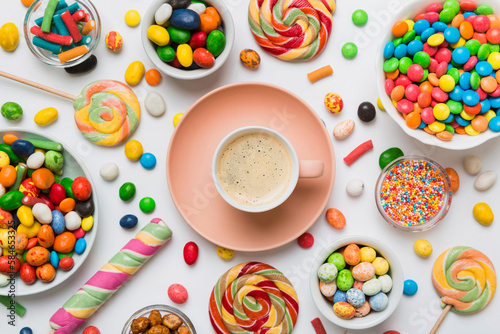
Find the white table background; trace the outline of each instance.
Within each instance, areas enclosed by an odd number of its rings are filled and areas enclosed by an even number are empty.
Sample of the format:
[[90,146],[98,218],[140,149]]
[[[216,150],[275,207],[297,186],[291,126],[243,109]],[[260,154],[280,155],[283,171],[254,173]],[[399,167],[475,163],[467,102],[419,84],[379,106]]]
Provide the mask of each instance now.
[[[102,333],[118,333],[131,314],[145,306],[158,303],[171,304],[166,292],[170,283],[182,283],[188,290],[190,296],[186,304],[177,306],[190,317],[199,333],[212,333],[208,315],[208,302],[211,291],[219,276],[238,263],[255,260],[269,263],[285,273],[297,289],[300,302],[300,311],[295,333],[314,333],[310,321],[319,316],[329,333],[345,333],[342,329],[328,322],[315,307],[309,292],[309,271],[315,255],[328,243],[340,237],[357,234],[374,236],[389,244],[399,255],[406,278],[415,280],[419,286],[417,294],[411,297],[403,296],[396,312],[386,321],[373,329],[348,333],[382,333],[386,330],[397,330],[405,334],[428,333],[441,311],[438,299],[430,280],[433,262],[441,252],[453,246],[465,245],[477,248],[489,256],[495,265],[500,266],[499,221],[486,228],[476,222],[471,214],[475,202],[486,201],[499,216],[499,184],[482,194],[473,189],[474,178],[464,172],[462,161],[467,154],[475,154],[483,160],[483,170],[492,169],[499,170],[498,139],[493,140],[474,150],[452,152],[420,144],[409,137],[383,112],[377,109],[377,118],[370,124],[364,124],[357,119],[357,106],[364,101],[377,102],[374,61],[379,42],[378,37],[393,20],[393,14],[407,1],[399,0],[384,1],[380,0],[339,1],[334,15],[333,32],[325,51],[314,61],[297,64],[282,62],[266,54],[256,45],[247,23],[248,0],[225,0],[235,20],[236,38],[230,57],[220,70],[207,78],[196,81],[181,81],[164,76],[160,86],[151,87],[144,80],[133,88],[142,104],[147,93],[153,89],[163,96],[167,105],[167,113],[158,119],[152,117],[143,109],[141,123],[133,137],[142,143],[146,152],[155,153],[158,163],[154,170],[148,171],[125,157],[122,146],[107,148],[96,146],[85,140],[76,129],[71,102],[0,78],[0,104],[11,100],[20,103],[24,110],[23,120],[15,124],[0,117],[0,129],[18,128],[39,130],[59,138],[78,153],[92,174],[100,201],[99,233],[87,261],[71,279],[52,290],[33,296],[19,297],[18,301],[28,309],[25,316],[17,319],[17,329],[7,326],[4,310],[0,319],[0,333],[18,333],[23,326],[30,326],[36,334],[49,332],[48,319],[57,309],[139,230],[127,231],[119,227],[119,218],[128,213],[138,215],[141,227],[154,217],[162,217],[173,230],[173,239],[86,323],[98,327]],[[214,89],[227,84],[246,81],[267,82],[286,88],[307,101],[325,122],[330,133],[338,122],[347,119],[354,119],[357,125],[353,135],[343,142],[333,141],[337,163],[336,181],[328,206],[340,209],[347,217],[347,227],[340,232],[331,228],[322,215],[310,230],[316,239],[314,246],[306,251],[293,242],[276,250],[258,253],[237,253],[231,261],[226,262],[216,255],[216,246],[205,240],[191,229],[177,212],[168,191],[165,166],[167,145],[173,131],[172,118],[177,112],[184,112],[200,97]],[[450,212],[443,223],[429,232],[411,234],[391,228],[379,215],[374,200],[374,186],[379,173],[378,156],[383,150],[397,145],[407,154],[422,154],[435,159],[445,167],[455,167],[461,178],[460,190],[454,196]],[[0,24],[13,21],[21,32],[19,47],[11,54],[0,49],[0,69],[76,95],[89,82],[100,79],[124,80],[125,69],[133,60],[141,60],[148,69],[153,67],[143,51],[140,39],[140,27],[129,28],[122,19],[126,11],[133,8],[144,14],[150,1],[124,0],[93,0],[102,18],[101,42],[95,53],[99,61],[97,69],[85,75],[72,76],[61,70],[48,67],[35,59],[28,49],[21,29],[26,9],[18,0],[2,0],[0,4]],[[449,314],[439,333],[465,333],[474,328],[476,332],[493,333],[500,327],[500,300],[498,295],[487,308],[479,314],[468,316]],[[369,139],[373,139],[374,149],[349,168],[341,159],[358,145]],[[239,52],[245,48],[253,48],[260,53],[263,62],[257,71],[248,70],[239,63]],[[59,120],[45,128],[39,128],[33,121],[34,114],[47,106],[59,109]],[[340,115],[331,115],[323,105],[323,96],[330,91],[339,93],[344,101],[344,109]],[[105,48],[104,37],[112,29],[123,35],[124,46],[120,54],[114,54]],[[200,257],[192,268],[184,263],[182,253],[185,243],[192,240],[200,246]],[[106,182],[99,175],[100,165],[111,160],[120,166],[120,176],[114,182]],[[335,74],[312,85],[306,78],[306,73],[328,64],[333,67]],[[346,183],[353,178],[363,178],[366,189],[360,198],[349,198],[345,192]],[[432,243],[434,252],[430,258],[420,259],[413,250],[413,242],[423,237]],[[132,203],[123,203],[118,196],[119,186],[129,180],[137,185],[137,193]],[[350,40],[358,44],[360,54],[353,60],[343,59],[340,50],[342,45]],[[350,16],[356,8],[364,8],[369,14],[369,23],[361,28],[354,26]],[[153,214],[143,214],[137,204],[143,196],[152,196],[158,204]]]

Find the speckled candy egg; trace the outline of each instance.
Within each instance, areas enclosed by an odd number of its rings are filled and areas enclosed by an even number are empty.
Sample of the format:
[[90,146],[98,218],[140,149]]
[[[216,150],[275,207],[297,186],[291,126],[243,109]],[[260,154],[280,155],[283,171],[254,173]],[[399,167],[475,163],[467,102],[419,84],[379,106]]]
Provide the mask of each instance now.
[[331,93],[327,93],[324,99],[324,103],[326,107],[330,112],[335,113],[339,113],[342,111],[343,107],[343,101],[341,97],[338,94],[330,92]]
[[333,297],[333,302],[336,303],[341,302],[345,302],[347,301],[346,296],[346,292],[338,289],[335,293]]
[[355,308],[363,306],[366,300],[364,293],[360,290],[352,288],[346,292],[346,298],[348,303],[355,307]]
[[339,271],[345,268],[346,264],[343,255],[337,252],[335,252],[329,256],[327,262],[335,265]]
[[373,296],[369,299],[370,307],[375,311],[379,311],[377,312],[384,311],[387,307],[389,302],[388,298],[386,294],[382,292],[379,292],[379,293]]
[[22,253],[23,250],[27,247],[28,243],[28,238],[26,234],[24,233],[16,233],[15,238],[15,250],[18,252]]
[[319,269],[318,270],[318,277],[321,281],[326,282],[330,282],[334,281],[337,276],[338,272],[337,268],[334,264],[328,263],[324,263],[326,264],[321,265]]
[[361,307],[355,308],[355,313],[354,317],[359,318],[363,317],[369,314],[371,310],[370,305],[368,301],[365,301],[365,302]]
[[43,265],[36,268],[36,274],[37,278],[46,283],[51,282],[55,277],[56,273],[55,268],[49,263],[47,263]]
[[375,268],[375,271],[376,275],[383,275],[387,273],[389,269],[389,265],[386,259],[381,257],[376,257],[374,261],[372,263]]
[[348,137],[353,131],[355,126],[355,122],[351,120],[344,120],[336,125],[334,128],[333,132],[333,136],[338,140],[342,140]]
[[371,263],[367,262],[361,262],[353,268],[352,273],[353,276],[355,280],[363,282],[367,281],[373,278],[375,274],[375,268]]
[[261,60],[259,54],[255,51],[251,49],[245,49],[240,52],[240,59],[244,66],[248,67],[249,68],[255,69],[259,67]]
[[370,280],[366,282],[365,282],[362,288],[363,293],[368,296],[373,296],[377,294],[381,291],[382,285],[380,281],[376,278],[374,278]]
[[380,276],[377,279],[380,281],[381,285],[381,291],[385,293],[387,293],[392,289],[393,283],[392,279],[388,274]]
[[353,306],[346,302],[338,302],[333,305],[333,310],[335,314],[336,315],[340,318],[343,319],[348,320],[353,318],[355,313],[355,309]]
[[326,297],[333,297],[337,290],[337,287],[336,282],[332,281],[333,282],[326,282],[320,281],[320,283],[319,285],[321,293]]
[[375,260],[376,256],[376,251],[371,247],[363,247],[360,249],[361,257],[361,262],[372,262]]
[[349,290],[353,285],[354,281],[350,270],[346,269],[344,269],[339,272],[337,279],[337,287],[342,290],[345,291]]
[[26,255],[26,260],[30,265],[35,266],[35,267],[40,266],[48,262],[50,257],[50,253],[49,252],[46,248],[39,246],[35,246],[28,251]]
[[343,255],[346,263],[353,266],[357,265],[360,261],[361,255],[359,247],[355,244],[350,244],[345,248],[344,253]]
[[362,290],[362,285],[363,287],[364,282],[359,281],[355,280],[353,284],[353,288],[357,289]]

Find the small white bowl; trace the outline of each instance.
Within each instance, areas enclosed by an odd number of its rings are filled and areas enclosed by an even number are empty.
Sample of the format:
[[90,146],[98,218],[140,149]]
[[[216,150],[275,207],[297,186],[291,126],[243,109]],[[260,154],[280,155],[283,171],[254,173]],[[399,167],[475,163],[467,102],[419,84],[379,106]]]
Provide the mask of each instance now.
[[[310,289],[313,300],[315,304],[322,314],[331,322],[338,326],[348,329],[364,329],[371,328],[379,324],[388,318],[396,309],[400,301],[403,292],[404,282],[403,271],[397,256],[388,246],[379,240],[368,236],[354,235],[341,238],[331,243],[322,250],[315,260],[310,275]],[[321,293],[319,287],[319,281],[317,274],[319,268],[333,252],[352,243],[372,247],[389,262],[389,269],[388,273],[391,277],[393,281],[393,285],[392,289],[387,295],[389,299],[389,305],[384,311],[380,312],[372,311],[365,317],[346,320],[340,318],[335,315],[333,311],[333,303],[325,298]]]
[[[383,33],[377,53],[376,60],[376,64],[378,91],[381,101],[390,117],[402,128],[405,133],[425,144],[431,145],[451,150],[463,150],[473,148],[478,146],[493,138],[500,136],[500,132],[496,133],[490,130],[488,130],[476,136],[462,135],[455,134],[450,142],[440,141],[436,136],[427,133],[421,129],[411,129],[407,127],[404,119],[400,112],[394,107],[390,98],[386,93],[384,88],[385,76],[383,69],[384,58],[383,54],[383,50],[387,42],[392,41],[392,34],[391,30],[393,23],[401,20],[412,19],[420,12],[425,12],[426,7],[432,3],[436,3],[436,0],[423,0],[414,2],[404,7],[395,14],[394,21],[387,25],[385,33]],[[486,4],[490,5],[494,10],[496,15],[500,14],[500,2],[492,1],[478,1],[477,5]],[[437,2],[444,3],[444,0]]]
[[209,0],[205,2],[215,8],[221,17],[226,43],[225,47],[222,53],[215,59],[215,63],[213,67],[207,69],[203,68],[194,70],[186,70],[176,68],[162,61],[157,54],[155,45],[147,38],[147,30],[152,24],[156,24],[154,18],[155,12],[166,0],[153,0],[142,19],[141,28],[141,36],[143,47],[148,57],[155,66],[162,72],[170,76],[175,78],[188,80],[197,79],[207,76],[213,73],[222,66],[229,56],[233,46],[235,31],[233,20],[230,12],[223,0]]

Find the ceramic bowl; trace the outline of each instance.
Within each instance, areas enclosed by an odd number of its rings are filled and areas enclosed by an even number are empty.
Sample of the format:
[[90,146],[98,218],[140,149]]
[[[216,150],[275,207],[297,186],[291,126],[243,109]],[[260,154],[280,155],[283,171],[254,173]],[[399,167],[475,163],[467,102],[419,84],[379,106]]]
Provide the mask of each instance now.
[[128,319],[123,328],[121,334],[132,334],[131,327],[133,320],[139,317],[148,317],[151,311],[155,310],[159,311],[162,317],[168,314],[174,314],[180,317],[183,321],[183,325],[187,326],[191,330],[191,334],[195,334],[197,333],[191,320],[182,312],[178,309],[167,305],[157,304],[158,305],[153,305],[142,308],[136,312]]

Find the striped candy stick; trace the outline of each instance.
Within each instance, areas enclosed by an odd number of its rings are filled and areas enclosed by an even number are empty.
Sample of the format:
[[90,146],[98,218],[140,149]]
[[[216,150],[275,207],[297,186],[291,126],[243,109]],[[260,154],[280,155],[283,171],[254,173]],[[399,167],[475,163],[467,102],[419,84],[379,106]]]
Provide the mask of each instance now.
[[79,327],[108,299],[150,258],[171,238],[172,232],[164,222],[160,219],[156,218],[149,223],[115,255],[81,288],[50,318],[50,325],[56,334],[68,334],[72,333]]

